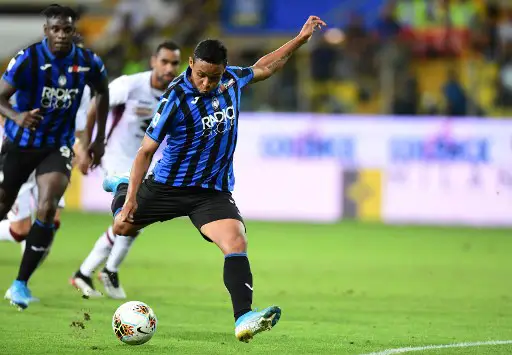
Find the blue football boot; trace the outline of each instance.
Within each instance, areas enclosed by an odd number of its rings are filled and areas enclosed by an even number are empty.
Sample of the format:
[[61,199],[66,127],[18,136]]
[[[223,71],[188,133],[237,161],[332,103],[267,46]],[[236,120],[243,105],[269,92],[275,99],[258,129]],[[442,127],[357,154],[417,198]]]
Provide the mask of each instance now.
[[277,306],[272,306],[260,311],[251,311],[241,316],[235,323],[235,335],[239,340],[247,343],[257,334],[263,331],[272,329],[278,322],[281,316],[281,309]]

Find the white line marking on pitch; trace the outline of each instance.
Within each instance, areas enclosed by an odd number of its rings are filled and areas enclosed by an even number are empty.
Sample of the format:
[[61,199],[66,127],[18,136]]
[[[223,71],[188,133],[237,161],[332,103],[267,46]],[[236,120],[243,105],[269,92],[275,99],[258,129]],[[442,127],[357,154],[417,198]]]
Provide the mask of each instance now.
[[381,351],[364,354],[362,355],[389,355],[428,350],[442,349],[451,348],[464,348],[468,347],[489,346],[512,344],[512,340],[494,340],[496,341],[491,341],[469,342],[459,343],[440,345],[431,345],[415,347],[408,347],[392,349],[389,349]]

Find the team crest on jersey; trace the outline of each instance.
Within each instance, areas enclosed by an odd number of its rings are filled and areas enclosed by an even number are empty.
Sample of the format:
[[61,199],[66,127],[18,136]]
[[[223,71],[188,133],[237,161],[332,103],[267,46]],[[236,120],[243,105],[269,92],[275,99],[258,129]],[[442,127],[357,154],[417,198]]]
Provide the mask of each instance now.
[[58,84],[62,87],[66,85],[67,84],[67,80],[65,75],[60,75],[62,76],[59,76],[58,80]]
[[220,106],[219,100],[215,97],[213,97],[212,100],[212,106],[214,110],[218,110],[218,109]]
[[234,79],[230,79],[227,83],[222,83],[219,88],[218,91],[219,95],[220,94],[227,90],[236,83]]

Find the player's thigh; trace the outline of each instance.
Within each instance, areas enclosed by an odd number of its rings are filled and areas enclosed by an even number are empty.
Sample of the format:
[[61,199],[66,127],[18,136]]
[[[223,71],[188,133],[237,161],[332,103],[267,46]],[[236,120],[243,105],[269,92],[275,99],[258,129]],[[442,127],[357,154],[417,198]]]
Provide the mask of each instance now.
[[167,221],[177,217],[184,216],[187,214],[179,191],[170,186],[156,182],[150,177],[141,184],[136,197],[138,206],[134,216],[134,222],[130,223],[122,221],[117,217],[125,202],[128,185],[124,184],[120,185],[117,190],[112,203],[112,211],[115,217],[114,229],[116,234],[121,234],[129,232],[132,233],[141,229],[144,227],[154,223]]
[[245,225],[242,217],[231,194],[227,192],[223,192],[205,189],[201,196],[195,199],[194,207],[188,215],[194,225],[201,233],[206,240],[214,242],[224,251],[228,249],[241,249],[245,250],[247,242],[245,234]]
[[39,193],[37,207],[37,217],[48,223],[52,223],[58,208],[58,204],[64,193],[69,183],[69,178],[66,174],[59,172],[50,172],[41,175],[37,175],[36,179]]
[[5,140],[0,151],[0,217],[4,217],[11,208],[15,200],[22,185],[28,180],[30,175],[36,167],[40,157],[40,152],[32,150],[32,151],[21,149],[9,141]]
[[50,173],[59,173],[67,177],[68,181],[71,175],[73,154],[72,149],[66,146],[62,146],[62,147],[54,149],[47,150],[44,159],[41,160],[36,168],[36,176],[37,180],[40,176]]

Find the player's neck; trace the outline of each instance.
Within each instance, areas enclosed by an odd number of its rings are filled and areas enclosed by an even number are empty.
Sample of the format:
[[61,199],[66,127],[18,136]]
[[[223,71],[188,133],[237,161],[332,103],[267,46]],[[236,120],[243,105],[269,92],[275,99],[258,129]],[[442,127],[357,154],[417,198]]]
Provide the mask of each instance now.
[[67,57],[71,52],[71,50],[69,50],[66,52],[59,51],[55,51],[55,52],[50,50],[51,53],[57,58],[61,59]]

